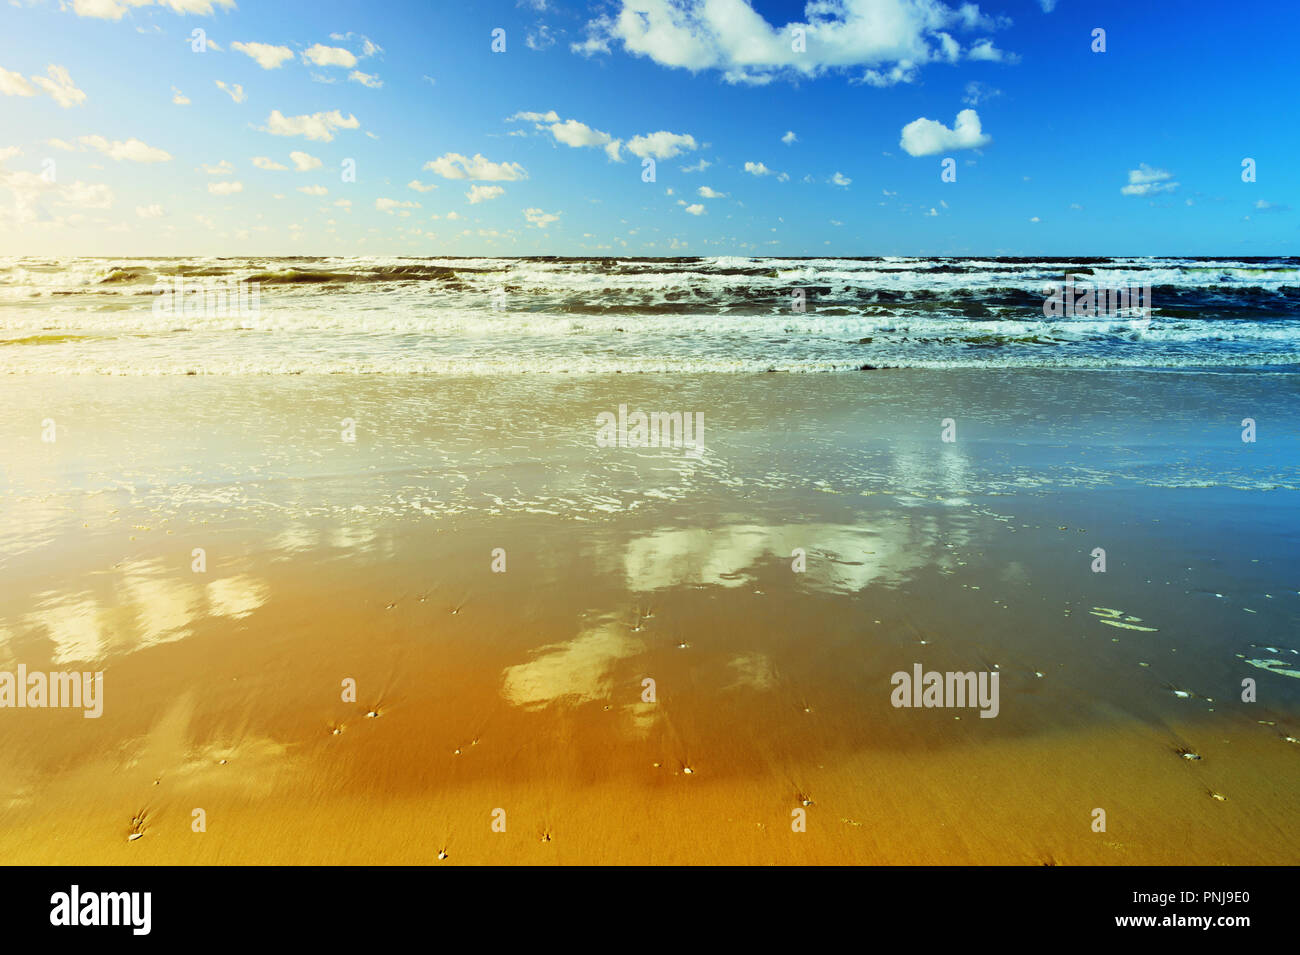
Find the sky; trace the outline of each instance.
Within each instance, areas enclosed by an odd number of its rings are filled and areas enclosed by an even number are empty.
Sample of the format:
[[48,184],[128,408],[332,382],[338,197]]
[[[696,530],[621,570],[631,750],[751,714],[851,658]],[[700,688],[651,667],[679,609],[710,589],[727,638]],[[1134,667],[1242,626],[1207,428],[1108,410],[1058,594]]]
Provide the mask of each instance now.
[[237,0],[0,0],[0,255],[589,255],[593,256],[1116,255],[1295,255],[1300,138],[1295,115],[1300,67],[1290,41],[1300,24],[1300,4],[1270,2],[1021,0],[975,4],[934,0],[607,0],[399,0],[364,3]]

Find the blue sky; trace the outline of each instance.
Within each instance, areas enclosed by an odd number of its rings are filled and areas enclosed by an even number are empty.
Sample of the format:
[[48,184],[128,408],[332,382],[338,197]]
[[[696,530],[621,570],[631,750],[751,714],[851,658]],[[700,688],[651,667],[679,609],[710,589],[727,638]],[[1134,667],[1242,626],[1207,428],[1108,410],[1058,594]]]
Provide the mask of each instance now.
[[[1300,25],[1300,4],[1011,0],[977,5],[920,0],[669,0],[314,3],[199,0],[7,0],[0,17],[0,254],[443,255],[1287,254],[1296,252],[1297,61],[1288,40]],[[1256,182],[1242,182],[1242,159],[1256,161]],[[1092,52],[1094,28],[1105,29],[1105,53]],[[956,182],[940,179],[947,158],[955,161]],[[206,51],[192,50],[193,30],[205,31]],[[492,52],[494,29],[504,30],[505,52]],[[654,182],[643,181],[645,158],[654,159]]]

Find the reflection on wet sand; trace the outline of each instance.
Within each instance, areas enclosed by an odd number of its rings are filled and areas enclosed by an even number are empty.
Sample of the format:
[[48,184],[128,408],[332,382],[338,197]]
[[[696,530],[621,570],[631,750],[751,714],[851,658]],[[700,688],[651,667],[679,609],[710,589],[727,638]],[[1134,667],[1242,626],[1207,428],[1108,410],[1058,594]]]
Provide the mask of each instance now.
[[[531,430],[513,434],[474,402],[474,428],[456,415],[455,384],[431,394],[405,382],[290,385],[294,403],[252,398],[253,384],[187,410],[227,453],[214,463],[157,433],[127,469],[104,421],[83,423],[88,463],[59,448],[12,470],[18,493],[5,500],[0,664],[105,670],[104,718],[48,710],[0,711],[0,856],[18,861],[100,863],[922,862],[1052,863],[1291,862],[1300,854],[1292,768],[1300,747],[1300,699],[1293,639],[1300,605],[1284,577],[1297,523],[1288,499],[1234,486],[1224,499],[1170,488],[1143,497],[1109,477],[1094,454],[1076,471],[996,430],[997,413],[961,423],[956,446],[938,442],[939,387],[919,396],[889,379],[788,383],[828,408],[823,433],[771,425],[786,411],[749,402],[772,382],[690,383],[701,407],[714,409],[707,460],[596,452],[583,429],[606,392],[576,381],[563,401],[538,388],[514,403]],[[955,709],[892,708],[890,674],[918,666],[938,672],[998,671],[1002,701],[996,720]],[[374,445],[340,446],[332,426],[345,399],[362,421],[392,424]],[[209,414],[226,402],[263,415],[265,433],[242,435]],[[1108,547],[1111,573],[1090,573],[1091,548]],[[1106,806],[1112,831],[1094,834],[1089,810]],[[790,832],[791,808],[808,810],[808,832]],[[1244,677],[1258,681],[1257,702],[1238,702]],[[492,572],[494,549],[508,551],[509,572]],[[489,827],[496,807],[511,819],[506,834]],[[206,573],[191,569],[193,548],[207,549]],[[125,387],[112,408],[134,407]],[[208,829],[190,827],[200,807]]]
[[[71,594],[46,591],[33,596],[36,609],[15,621],[16,628],[28,634],[43,634],[53,646],[50,659],[60,665],[99,660],[117,654],[130,653],[189,637],[195,622],[205,618],[244,619],[264,603],[269,592],[266,584],[245,574],[220,578],[204,584],[178,579],[176,569],[157,559],[124,562],[110,574],[98,593],[87,591]],[[194,582],[203,578],[194,573]]]

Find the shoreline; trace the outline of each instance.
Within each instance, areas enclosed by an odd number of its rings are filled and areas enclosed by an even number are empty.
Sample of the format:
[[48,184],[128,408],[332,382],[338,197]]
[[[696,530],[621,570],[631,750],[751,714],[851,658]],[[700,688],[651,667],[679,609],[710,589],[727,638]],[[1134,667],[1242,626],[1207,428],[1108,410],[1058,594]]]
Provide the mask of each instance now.
[[[39,389],[0,379],[0,399],[16,412],[2,516],[7,590],[0,598],[0,669],[104,670],[104,717],[65,711],[0,711],[0,854],[13,863],[143,864],[401,863],[462,863],[1285,864],[1300,852],[1292,769],[1299,752],[1300,681],[1244,663],[1260,647],[1293,648],[1300,598],[1285,575],[1300,525],[1290,494],[1300,470],[1277,425],[1300,409],[1300,386],[1221,375],[1123,380],[1099,392],[1088,375],[964,371],[865,376],[609,376],[596,380],[222,379],[56,380]],[[597,414],[622,404],[704,414],[706,454],[596,446]],[[1000,672],[1000,712],[892,708],[890,674],[920,663],[928,670]],[[1260,408],[1261,442],[1243,448],[1237,407]],[[1114,608],[1150,631],[1109,627],[1095,608]],[[38,440],[43,417],[65,429],[52,446]],[[1258,681],[1258,703],[1235,700],[1245,676]],[[1099,541],[1111,560],[1105,575],[1088,570]],[[808,832],[791,833],[791,811],[806,807]],[[1092,832],[1092,809],[1107,810],[1108,832]],[[207,832],[191,832],[193,809],[205,809]],[[356,679],[356,703],[341,701],[343,680]],[[953,417],[957,441],[941,441],[942,419]],[[507,832],[491,831],[495,808],[506,809]],[[656,702],[642,700],[644,678],[656,680]]]

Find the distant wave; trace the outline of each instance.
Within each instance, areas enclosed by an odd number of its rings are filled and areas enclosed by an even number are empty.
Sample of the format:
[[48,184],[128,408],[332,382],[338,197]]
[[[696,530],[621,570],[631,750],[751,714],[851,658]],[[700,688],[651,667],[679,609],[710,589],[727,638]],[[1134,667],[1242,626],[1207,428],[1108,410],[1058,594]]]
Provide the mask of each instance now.
[[[829,371],[891,367],[1010,367],[1289,368],[1300,365],[1300,258],[1022,257],[977,258],[541,257],[390,257],[12,258],[0,259],[0,373],[207,374],[596,372],[613,371]],[[1150,313],[1044,317],[1043,298],[1068,278],[1083,288],[1150,287]],[[239,282],[259,288],[255,313],[227,308],[155,310],[157,289],[231,289]]]

